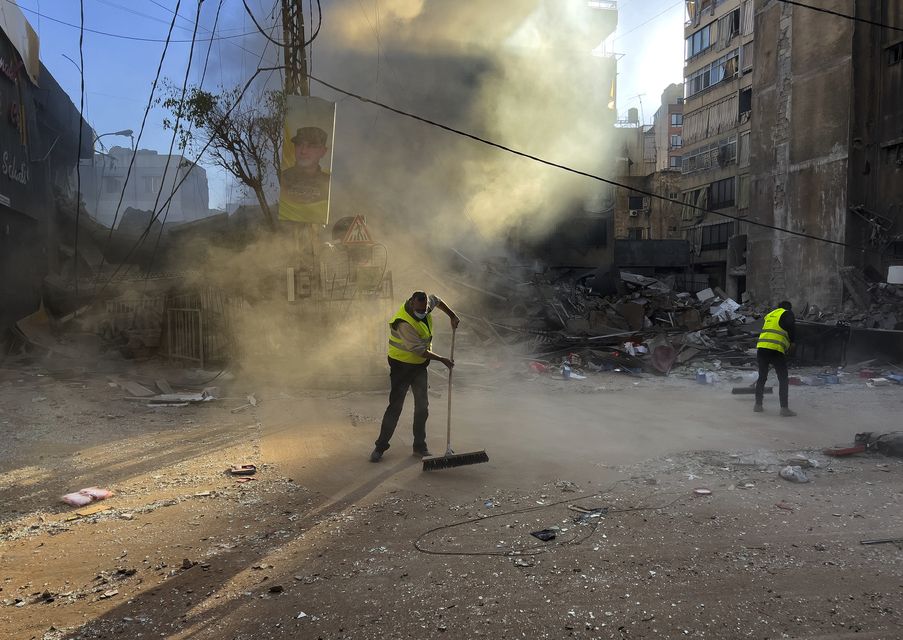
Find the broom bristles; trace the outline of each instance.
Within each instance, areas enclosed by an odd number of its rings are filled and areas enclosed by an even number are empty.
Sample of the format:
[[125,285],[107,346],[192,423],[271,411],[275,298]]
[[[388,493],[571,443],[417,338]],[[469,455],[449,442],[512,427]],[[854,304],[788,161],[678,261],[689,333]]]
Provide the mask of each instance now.
[[489,462],[489,457],[485,451],[479,451],[464,453],[439,456],[423,459],[423,471],[438,470],[449,468]]

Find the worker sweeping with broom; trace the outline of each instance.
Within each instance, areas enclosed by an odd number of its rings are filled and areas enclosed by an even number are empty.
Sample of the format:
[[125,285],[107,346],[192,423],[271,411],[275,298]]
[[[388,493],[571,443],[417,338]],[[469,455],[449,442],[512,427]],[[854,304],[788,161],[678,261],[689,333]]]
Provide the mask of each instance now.
[[451,370],[454,365],[453,359],[437,355],[431,351],[433,332],[432,311],[437,307],[449,316],[453,331],[457,328],[460,319],[439,297],[416,290],[390,321],[390,332],[388,353],[391,387],[388,406],[382,420],[380,433],[370,457],[370,462],[379,462],[387,449],[403,408],[408,389],[412,390],[414,398],[413,439],[413,453],[422,457],[432,456],[426,444],[426,423],[428,416],[428,381],[427,368],[431,360],[439,361]]
[[[370,462],[379,462],[387,449],[401,413],[408,388],[412,389],[415,402],[413,424],[413,453],[422,457],[424,470],[435,470],[489,461],[485,451],[457,454],[451,450],[451,393],[455,332],[459,324],[459,318],[444,302],[434,295],[428,296],[424,291],[415,291],[390,321],[390,331],[388,355],[391,386],[389,402],[382,421],[380,433],[370,457]],[[431,360],[438,360],[449,368],[449,381],[447,447],[443,456],[433,456],[428,449],[426,442],[426,422],[428,415],[428,385],[427,368]],[[437,307],[447,314],[451,320],[452,336],[451,356],[447,358],[431,352],[433,331],[432,312]]]

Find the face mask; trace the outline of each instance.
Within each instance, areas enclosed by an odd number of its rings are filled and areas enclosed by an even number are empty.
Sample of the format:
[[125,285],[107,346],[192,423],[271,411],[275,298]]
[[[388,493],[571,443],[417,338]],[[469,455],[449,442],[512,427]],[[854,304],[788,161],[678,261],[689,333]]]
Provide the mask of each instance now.
[[415,311],[413,314],[418,320],[423,320],[426,316],[427,315],[424,311],[424,313],[420,313]]

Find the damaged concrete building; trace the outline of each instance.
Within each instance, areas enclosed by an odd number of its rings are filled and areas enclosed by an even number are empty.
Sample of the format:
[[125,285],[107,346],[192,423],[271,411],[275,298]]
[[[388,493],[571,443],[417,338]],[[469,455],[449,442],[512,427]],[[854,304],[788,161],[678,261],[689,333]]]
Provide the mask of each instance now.
[[[748,215],[750,178],[749,157],[752,103],[754,12],[753,0],[687,0],[688,21],[685,28],[685,98],[683,122],[682,177],[682,199],[686,203],[681,216],[681,225],[690,244],[694,271],[708,276],[712,285],[722,287],[731,297],[740,299],[746,286],[741,230],[736,219]],[[700,211],[691,205],[712,211],[722,212],[730,217]]]
[[[2,169],[0,173],[0,319],[0,341],[15,322],[40,308],[45,278],[50,274],[72,273],[77,259],[71,237],[76,229],[64,223],[69,219],[64,211],[76,199],[76,159],[91,156],[93,133],[81,118],[77,108],[40,61],[38,37],[20,10],[13,5],[7,4],[0,16],[0,94],[6,116],[0,130],[0,145],[2,149]],[[79,128],[82,143],[79,148]]]
[[891,266],[903,263],[903,32],[870,24],[903,25],[903,4],[895,0],[850,1],[830,0],[819,3],[820,8],[853,15],[857,21],[773,0],[757,0],[755,14],[757,61],[753,76],[753,110],[757,121],[751,140],[752,193],[750,199],[750,219],[840,243],[833,244],[758,227],[749,227],[749,289],[756,300],[766,302],[788,298],[795,303],[838,308],[850,292],[850,269],[862,274],[868,282],[884,282]]

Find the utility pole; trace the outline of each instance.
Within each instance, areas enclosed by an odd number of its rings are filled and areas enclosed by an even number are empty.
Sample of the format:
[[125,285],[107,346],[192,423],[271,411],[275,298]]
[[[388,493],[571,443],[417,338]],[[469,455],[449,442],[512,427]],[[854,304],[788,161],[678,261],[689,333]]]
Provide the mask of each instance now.
[[285,95],[299,95],[310,96],[307,62],[307,54],[304,46],[306,38],[302,0],[282,0],[282,10],[284,37]]
[[[284,43],[283,47],[285,72],[285,95],[310,96],[307,53],[304,45],[306,41],[302,0],[282,0],[282,12]],[[320,254],[319,256],[320,230],[319,225],[311,224],[300,224],[295,227],[294,236],[297,250],[301,259],[302,268],[309,269],[311,292],[315,301],[319,301],[320,285]]]

